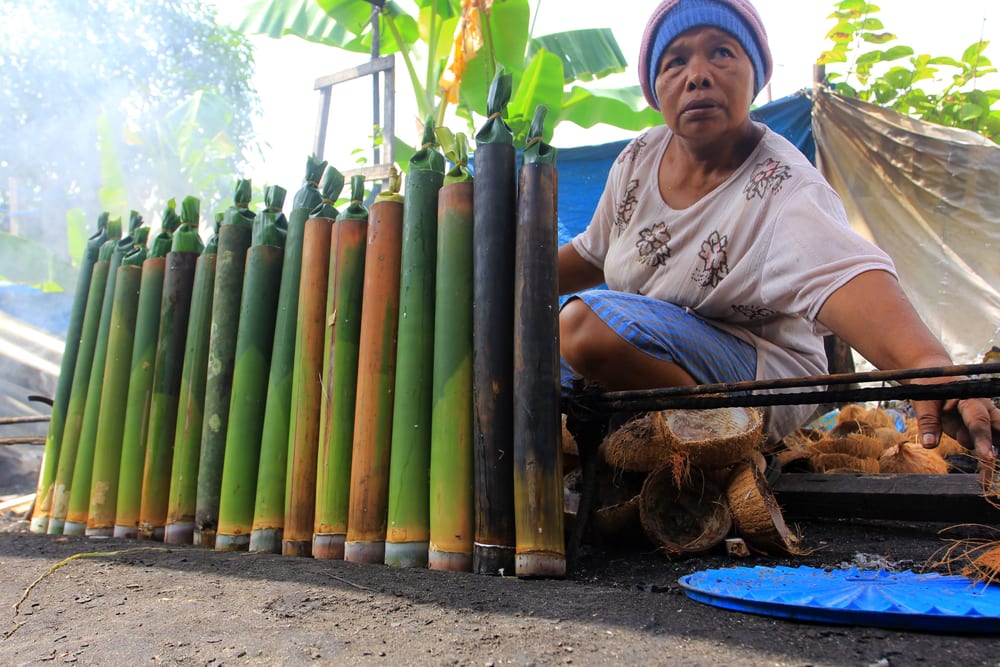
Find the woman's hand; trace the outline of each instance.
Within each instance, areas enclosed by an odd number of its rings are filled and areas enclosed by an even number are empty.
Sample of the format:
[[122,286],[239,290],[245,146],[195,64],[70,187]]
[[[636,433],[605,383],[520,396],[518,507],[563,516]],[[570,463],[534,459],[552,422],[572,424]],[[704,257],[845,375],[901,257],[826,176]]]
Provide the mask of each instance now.
[[[983,398],[951,399],[944,401],[912,401],[921,435],[921,442],[925,448],[932,448],[938,445],[942,431],[952,436],[964,446],[974,452],[979,461],[980,481],[985,491],[991,490],[995,482],[993,475],[996,465],[997,445],[1000,441],[1000,409],[989,399]],[[952,381],[961,378],[948,378]]]

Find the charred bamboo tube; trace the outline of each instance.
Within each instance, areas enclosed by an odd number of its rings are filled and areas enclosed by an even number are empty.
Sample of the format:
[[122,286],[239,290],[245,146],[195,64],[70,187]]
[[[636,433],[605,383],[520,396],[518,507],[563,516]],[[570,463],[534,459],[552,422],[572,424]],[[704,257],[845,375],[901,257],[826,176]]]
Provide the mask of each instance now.
[[563,517],[563,475],[562,471],[559,369],[557,267],[558,236],[557,225],[557,175],[554,164],[555,151],[541,141],[541,121],[537,113],[529,136],[540,138],[526,150],[518,181],[514,350],[514,476],[516,539],[515,573],[520,577],[562,577],[566,569]]
[[84,321],[93,270],[98,258],[101,245],[108,239],[107,230],[109,215],[106,211],[99,217],[97,231],[87,240],[76,285],[59,373],[36,491],[36,501],[30,525],[31,533],[47,533],[53,489],[77,359],[82,343]]
[[136,248],[125,257],[117,275],[104,374],[104,385],[102,390],[85,533],[89,536],[112,537],[114,527],[124,426],[142,274],[142,265],[146,257],[145,246]]
[[272,352],[267,384],[267,396],[261,440],[261,449],[254,509],[254,516],[249,548],[251,552],[281,553],[284,521],[291,396],[297,329],[298,301],[304,229],[309,212],[323,202],[317,186],[328,164],[311,156],[307,161],[305,182],[294,197],[286,235]]
[[463,163],[465,151],[460,149],[458,158],[448,155],[458,166],[447,175],[439,196],[435,311],[449,316],[435,318],[432,392],[433,396],[430,471],[430,537],[428,567],[438,570],[469,571],[473,570],[474,505],[472,381],[473,217],[474,184]]
[[503,110],[510,97],[511,76],[498,73],[491,88],[488,107],[491,115],[476,136],[474,203],[473,316],[473,385],[475,502],[475,535],[473,566],[475,572],[485,574],[510,573],[514,571],[515,536],[513,490],[513,372],[514,282],[516,199],[516,154],[511,131],[501,116],[492,114]]
[[139,519],[139,538],[162,541],[164,537],[179,399],[183,359],[185,349],[196,262],[203,248],[197,232],[200,203],[196,197],[186,197],[182,204],[182,225],[174,234],[171,252],[167,254],[146,442],[146,448]]
[[[357,391],[353,421],[353,444],[349,476],[350,486],[345,559],[356,562],[381,563],[385,561],[385,544],[396,349],[401,245],[404,202],[399,192],[400,179],[393,169],[388,189],[378,195],[369,213],[367,250],[363,250],[363,302],[358,313],[360,321],[356,371]],[[338,320],[335,326],[339,329],[340,302],[338,298]],[[337,331],[335,346],[341,345]]]
[[217,255],[207,249],[196,259],[192,286],[190,308],[181,373],[167,509],[164,542],[171,544],[192,544],[194,535],[199,461],[203,423],[210,334],[217,263]]
[[322,374],[330,248],[334,220],[326,217],[310,217],[306,222],[304,232],[298,310],[298,325],[291,403],[293,410],[290,419],[288,449],[288,474],[286,481],[285,514],[282,545],[282,555],[310,557],[315,514],[317,460],[322,392]]
[[232,391],[235,353],[247,252],[252,240],[252,226],[256,214],[248,209],[252,192],[250,179],[239,179],[236,186],[233,206],[227,209],[219,232],[218,255],[212,309],[212,317],[202,430],[197,477],[197,491],[194,541],[196,545],[214,548],[218,521],[219,497]]
[[429,539],[429,479],[431,396],[428,380],[432,375],[434,280],[438,194],[443,183],[445,167],[443,155],[437,150],[433,124],[429,121],[425,126],[422,147],[411,159],[406,183],[401,253],[399,311],[397,335],[396,379],[394,393],[385,561],[388,565],[402,567],[426,567]]
[[321,406],[321,422],[317,470],[316,504],[314,522],[313,557],[327,559],[344,559],[349,509],[352,450],[357,389],[365,263],[365,243],[368,226],[368,211],[363,205],[364,179],[356,175],[351,182],[351,200],[348,208],[339,213],[332,234],[327,306],[327,323],[332,327],[325,339],[325,396]]
[[[106,370],[108,344],[118,271],[125,253],[133,248],[134,238],[130,235],[115,243],[106,283],[97,339],[88,387],[80,438],[73,474],[73,480],[65,509],[63,535],[84,535],[86,526],[100,409]],[[58,510],[54,504],[53,517]]]
[[272,352],[275,320],[282,268],[282,258],[287,222],[281,211],[286,191],[278,186],[267,187],[265,199],[266,208],[254,223],[253,242],[248,252],[234,369],[230,422],[227,433],[219,506],[219,526],[215,544],[216,550],[248,550],[253,519],[255,489],[257,481],[269,366]]
[[98,261],[94,265],[87,302],[80,348],[74,372],[74,380],[67,411],[67,416],[53,490],[47,530],[49,534],[62,534],[65,521],[72,481],[85,413],[87,391],[98,340],[102,308],[112,254],[117,239],[104,242]]
[[161,233],[155,237],[150,249],[150,256],[143,262],[137,319],[131,362],[127,405],[122,439],[114,533],[114,537],[137,538],[147,435],[156,356],[166,259],[172,243],[172,233],[180,221],[174,210],[174,201],[170,200],[163,217]]

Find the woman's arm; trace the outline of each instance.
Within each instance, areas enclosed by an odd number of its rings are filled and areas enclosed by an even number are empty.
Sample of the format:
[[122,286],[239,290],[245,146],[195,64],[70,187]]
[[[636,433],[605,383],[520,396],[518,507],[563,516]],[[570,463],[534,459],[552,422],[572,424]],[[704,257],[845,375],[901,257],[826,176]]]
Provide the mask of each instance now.
[[565,244],[558,249],[558,293],[562,295],[576,292],[602,284],[605,279],[602,271],[587,261],[575,250],[571,244]]
[[[884,370],[945,366],[953,363],[943,346],[925,325],[906,297],[895,277],[884,271],[868,271],[858,275],[833,293],[820,310],[817,319],[878,368]],[[990,463],[995,456],[993,435],[1000,433],[1000,410],[988,399],[953,400],[946,401],[914,401],[922,442],[927,447],[936,447],[943,427],[968,447],[974,448],[981,461]],[[912,382],[930,384],[952,381],[956,378],[917,379]]]

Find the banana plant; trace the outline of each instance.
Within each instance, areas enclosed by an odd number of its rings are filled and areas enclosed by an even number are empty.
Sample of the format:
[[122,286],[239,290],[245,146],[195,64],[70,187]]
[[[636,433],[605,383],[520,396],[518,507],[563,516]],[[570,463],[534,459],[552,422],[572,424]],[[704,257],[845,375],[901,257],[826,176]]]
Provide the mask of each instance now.
[[[598,91],[579,84],[625,70],[627,63],[610,29],[604,28],[570,31],[536,37],[532,35],[530,0],[422,0],[396,1],[322,0],[260,0],[249,5],[237,29],[245,33],[266,35],[277,38],[288,35],[358,53],[371,52],[373,11],[378,16],[380,56],[399,52],[412,85],[420,118],[434,117],[436,126],[442,126],[449,108],[466,121],[472,134],[478,118],[484,116],[489,87],[498,66],[513,75],[513,94],[506,119],[519,141],[526,136],[535,107],[545,104],[551,111],[546,140],[559,122],[569,121],[588,128],[599,122],[634,131],[663,122],[659,114],[645,105],[638,86]],[[407,156],[412,150],[398,144],[397,156]]]

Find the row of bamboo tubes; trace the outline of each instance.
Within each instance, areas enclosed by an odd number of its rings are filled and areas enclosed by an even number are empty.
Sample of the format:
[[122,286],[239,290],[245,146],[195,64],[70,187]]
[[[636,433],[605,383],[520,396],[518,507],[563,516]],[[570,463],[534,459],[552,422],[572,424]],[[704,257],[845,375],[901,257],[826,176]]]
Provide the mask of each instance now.
[[198,236],[198,199],[186,198],[179,218],[170,202],[160,232],[147,250],[141,218],[135,212],[124,239],[118,222],[102,215],[81,267],[31,524],[32,532],[150,539],[215,548],[524,576],[561,576],[565,572],[560,441],[556,266],[557,249],[555,152],[541,144],[518,171],[509,128],[478,144],[475,179],[460,160],[448,174],[429,125],[421,149],[410,162],[404,197],[397,181],[366,210],[362,177],[352,179],[350,203],[341,213],[333,206],[345,183],[338,171],[311,157],[288,219],[283,216],[284,189],[268,187],[264,212],[249,211],[250,181],[238,181],[232,207],[216,219],[216,233],[205,248]]

